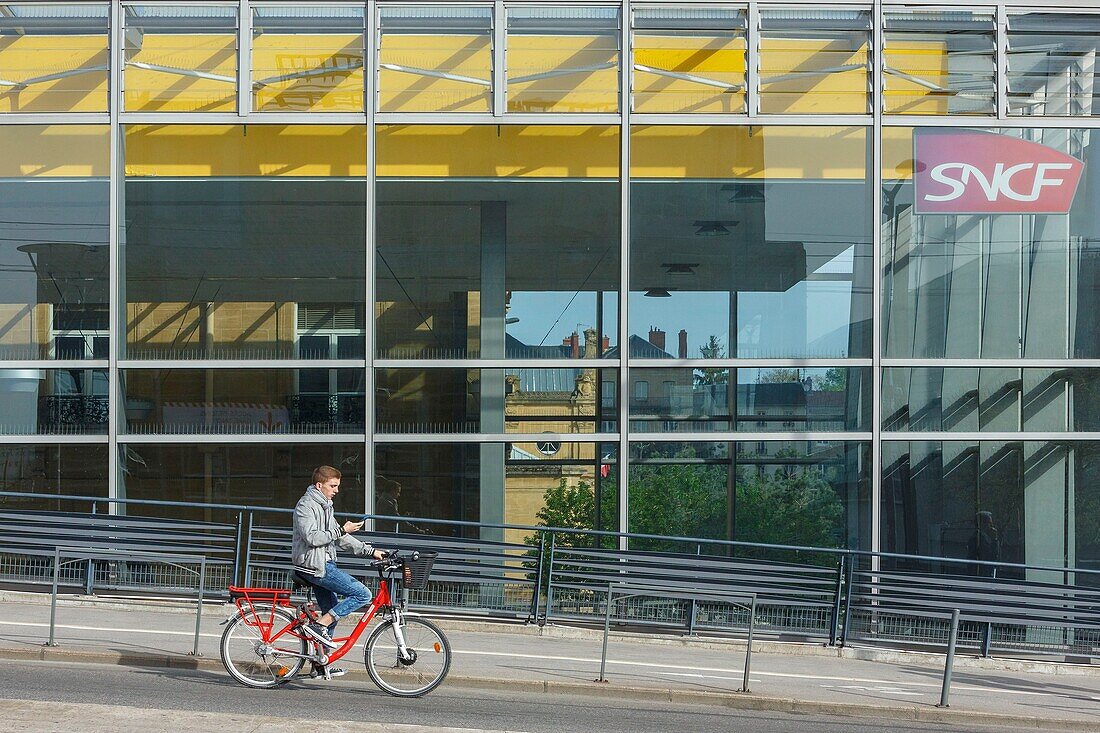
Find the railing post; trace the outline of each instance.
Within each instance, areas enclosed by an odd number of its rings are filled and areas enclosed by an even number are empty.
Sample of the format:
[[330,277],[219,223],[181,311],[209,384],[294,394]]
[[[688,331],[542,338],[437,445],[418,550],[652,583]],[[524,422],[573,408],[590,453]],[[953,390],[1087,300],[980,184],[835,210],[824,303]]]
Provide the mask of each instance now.
[[193,649],[191,654],[196,657],[201,655],[199,650],[200,632],[205,590],[206,568],[206,559],[204,555],[200,561],[200,571],[198,589],[198,604],[197,609]]
[[[85,595],[93,595],[94,577],[94,559],[88,557],[85,573]],[[93,501],[92,509],[92,513],[94,516],[97,512],[97,503]]]
[[842,595],[844,591],[844,579],[847,556],[842,554],[838,560],[836,581],[833,607],[831,612],[829,624],[829,646],[836,646],[838,637],[838,625],[840,622],[840,613],[842,601]]
[[847,562],[845,574],[844,605],[843,622],[839,642],[839,646],[844,646],[848,639],[850,622],[852,597],[854,593],[853,585],[854,567],[857,560],[853,557]]
[[49,638],[46,645],[52,647],[58,646],[55,640],[55,626],[58,588],[59,584],[60,566],[60,548],[55,545],[53,576],[51,595],[51,602],[50,625]]
[[604,631],[601,655],[600,674],[596,682],[608,682],[605,678],[605,671],[607,654],[608,642],[613,595],[612,583],[610,581],[607,588]]
[[[688,628],[687,632],[689,636],[694,635],[697,616],[697,602],[695,598],[691,598],[689,602],[689,607]],[[697,556],[701,555],[701,543],[696,544],[696,554]]]
[[[991,648],[993,627],[992,622],[986,622],[983,632],[983,636],[981,650],[981,654],[983,658],[987,658],[991,656]],[[998,568],[994,565],[991,578],[996,579],[997,571]]]
[[240,586],[242,552],[243,530],[243,511],[238,512],[236,533],[235,548],[233,559],[232,586]]
[[245,516],[245,535],[243,559],[243,566],[241,575],[245,586],[249,586],[251,582],[251,545],[253,530],[253,514],[250,510]]
[[960,616],[959,608],[952,611],[950,632],[940,699],[936,707],[945,708],[949,707],[949,697],[955,651],[957,640]]
[[740,692],[746,693],[750,692],[749,682],[750,675],[752,651],[754,634],[756,603],[756,594],[751,595],[750,610],[750,615],[747,640],[744,672],[743,677],[743,684]]
[[544,565],[545,545],[546,532],[539,532],[539,543],[538,558],[535,576],[535,581],[533,585],[532,600],[527,623],[537,622],[538,618],[538,613],[542,584],[541,578]]
[[540,626],[545,624],[552,610],[552,600],[553,572],[556,542],[556,533],[550,532],[550,539],[551,537],[547,573],[547,591],[546,608],[544,613],[540,622]]

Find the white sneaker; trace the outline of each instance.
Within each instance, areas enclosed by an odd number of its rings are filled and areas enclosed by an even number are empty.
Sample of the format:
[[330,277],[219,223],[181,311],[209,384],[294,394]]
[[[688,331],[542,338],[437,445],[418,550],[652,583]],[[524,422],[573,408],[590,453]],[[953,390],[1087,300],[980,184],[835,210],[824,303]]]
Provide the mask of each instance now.
[[311,679],[321,678],[328,679],[343,676],[347,673],[345,669],[333,667],[324,668],[325,667],[314,664],[309,675]]
[[328,649],[337,649],[340,645],[331,639],[328,629],[313,623],[307,623],[300,627],[303,633],[315,642],[323,646]]

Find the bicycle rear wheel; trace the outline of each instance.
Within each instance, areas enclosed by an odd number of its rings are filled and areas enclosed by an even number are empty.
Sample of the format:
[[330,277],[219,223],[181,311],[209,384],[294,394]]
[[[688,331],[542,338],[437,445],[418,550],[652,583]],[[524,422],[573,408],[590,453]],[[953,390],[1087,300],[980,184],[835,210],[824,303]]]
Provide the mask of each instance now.
[[409,656],[402,659],[399,654],[395,623],[391,620],[383,622],[372,632],[365,645],[365,664],[371,678],[384,692],[401,697],[419,697],[431,691],[441,683],[448,673],[451,661],[451,650],[446,636],[436,625],[424,619],[402,616],[401,630]]
[[[228,673],[240,683],[253,688],[270,688],[285,682],[297,675],[305,661],[302,657],[292,655],[308,653],[306,640],[288,633],[269,644],[265,644],[259,627],[248,623],[243,615],[239,614],[228,623],[223,633],[220,648],[222,661]],[[273,612],[273,629],[276,633],[295,619],[286,611],[277,607]],[[257,609],[256,612],[266,618],[272,611],[268,609]]]

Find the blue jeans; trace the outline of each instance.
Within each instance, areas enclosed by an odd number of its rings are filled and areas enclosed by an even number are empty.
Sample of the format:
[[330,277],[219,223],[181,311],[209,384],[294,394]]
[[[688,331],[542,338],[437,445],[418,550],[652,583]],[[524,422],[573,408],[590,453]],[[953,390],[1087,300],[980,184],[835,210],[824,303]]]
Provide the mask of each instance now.
[[[333,623],[329,626],[330,633],[334,631],[338,620],[356,611],[370,603],[372,596],[371,591],[359,581],[337,567],[332,561],[327,561],[325,568],[325,575],[321,578],[310,578],[318,606],[322,613],[331,613],[334,619]],[[344,600],[338,600],[338,596],[342,596]]]

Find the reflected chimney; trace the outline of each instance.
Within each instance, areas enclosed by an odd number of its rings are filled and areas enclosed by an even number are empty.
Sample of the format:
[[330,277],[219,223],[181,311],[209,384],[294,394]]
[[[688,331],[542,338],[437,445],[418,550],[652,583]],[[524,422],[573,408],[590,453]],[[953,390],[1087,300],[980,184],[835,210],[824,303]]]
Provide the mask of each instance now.
[[573,332],[569,337],[563,339],[563,346],[570,347],[570,354],[571,358],[579,358],[579,338],[577,333]]
[[649,342],[657,348],[663,351],[666,345],[666,333],[662,330],[651,326],[648,337]]
[[588,328],[584,330],[584,358],[591,359],[598,358],[599,354],[596,353],[597,347],[597,343],[596,330],[593,328]]
[[688,358],[688,335],[686,330],[682,329],[678,333],[679,338],[678,345],[678,358],[683,359]]

